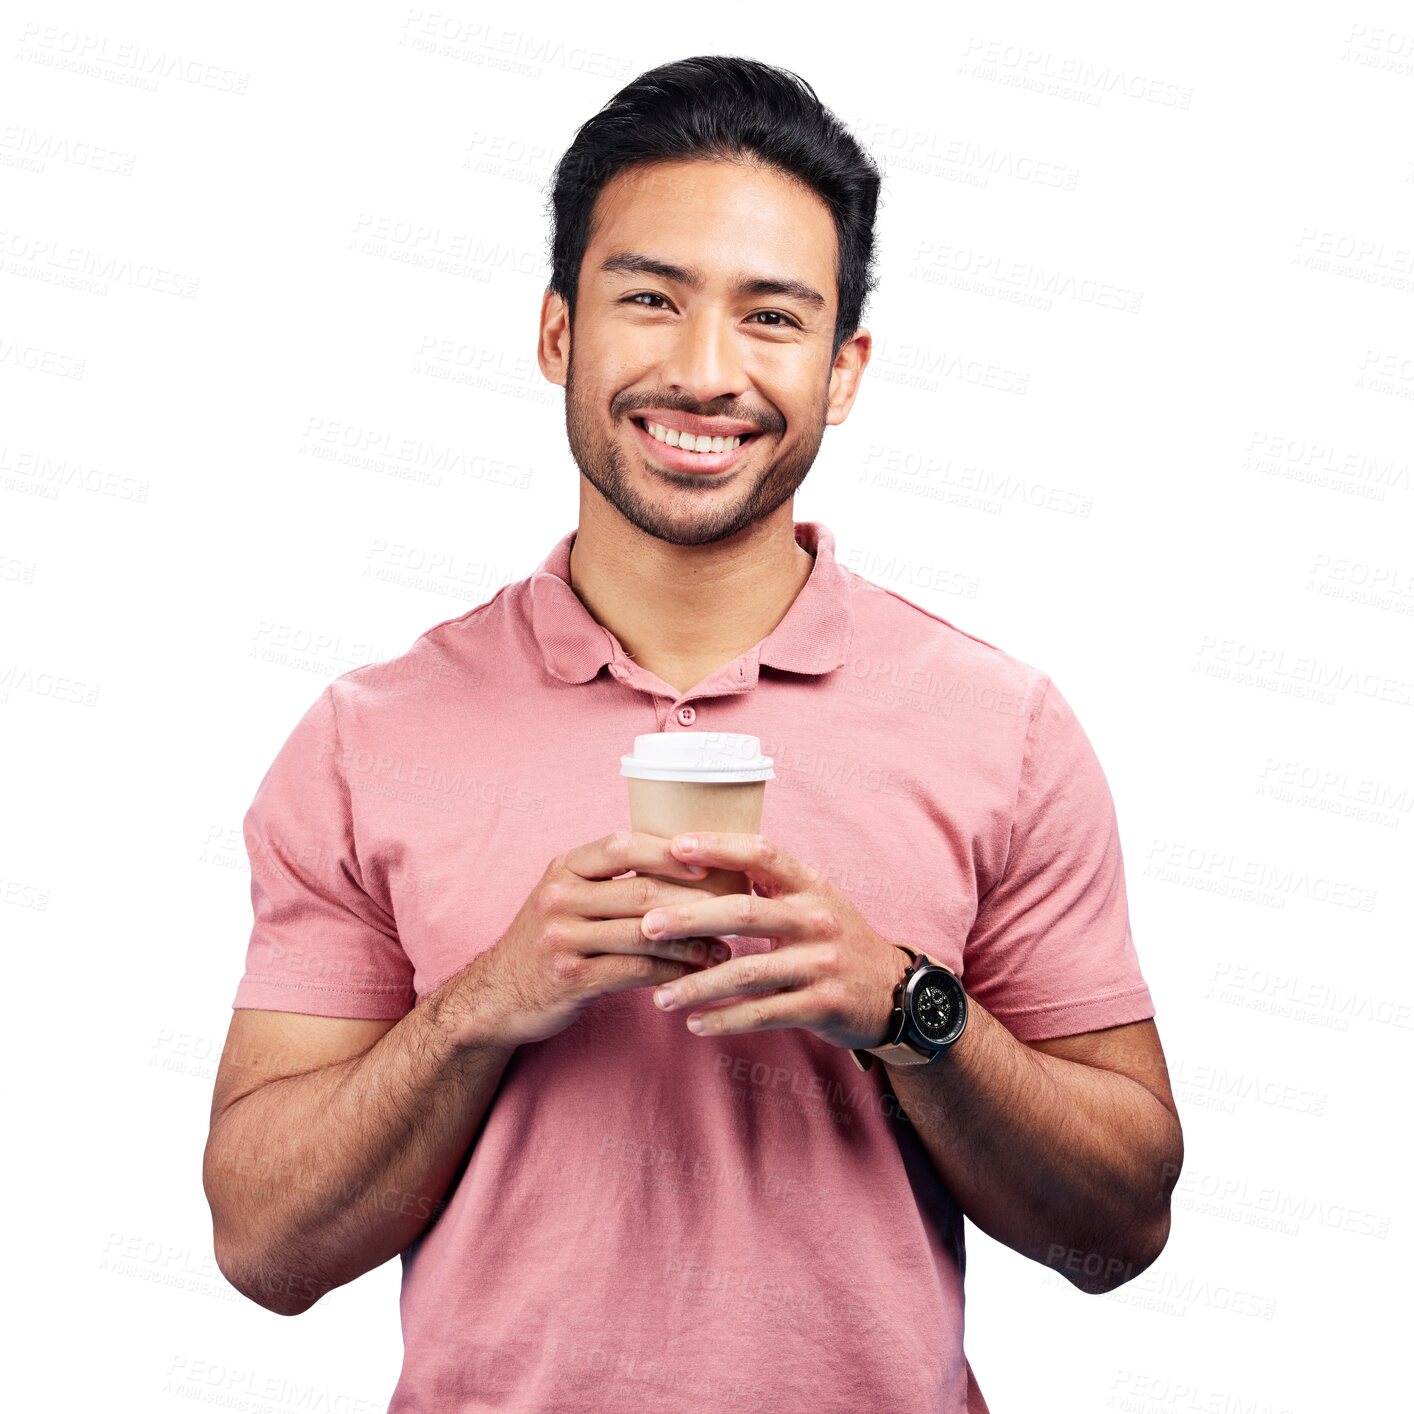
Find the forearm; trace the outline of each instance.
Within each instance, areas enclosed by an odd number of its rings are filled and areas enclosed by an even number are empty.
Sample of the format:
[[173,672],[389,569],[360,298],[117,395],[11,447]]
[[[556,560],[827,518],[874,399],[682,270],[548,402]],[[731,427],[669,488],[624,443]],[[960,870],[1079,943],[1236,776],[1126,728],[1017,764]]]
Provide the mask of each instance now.
[[465,1011],[471,990],[455,978],[426,998],[364,1054],[319,1070],[270,1081],[229,1106],[214,1125],[204,1161],[205,1182],[216,1219],[216,1245],[222,1268],[249,1297],[286,1315],[301,1312],[321,1296],[400,1253],[433,1219],[482,1120],[515,1047],[489,1043],[469,1044],[466,1038],[479,1032]]
[[887,1075],[902,1108],[960,1207],[983,1231],[1023,1254],[1057,1269],[1085,1290],[1104,1290],[1132,1277],[1152,1262],[1168,1236],[1169,1198],[1181,1164],[1181,1131],[1176,1117],[1150,1092],[1128,1076],[1041,1053],[1022,1043],[971,997],[964,1034],[947,1054],[928,1067],[888,1066]]

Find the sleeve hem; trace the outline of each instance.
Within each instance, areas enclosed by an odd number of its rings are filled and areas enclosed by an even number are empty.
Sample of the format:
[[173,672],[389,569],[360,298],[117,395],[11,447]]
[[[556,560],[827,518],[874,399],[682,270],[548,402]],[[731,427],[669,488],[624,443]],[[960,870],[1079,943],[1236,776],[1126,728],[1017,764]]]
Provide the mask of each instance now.
[[414,1007],[416,998],[411,987],[399,984],[361,989],[353,989],[289,979],[267,978],[247,975],[239,984],[232,1005],[233,1009],[287,1010],[301,1013],[365,1019],[399,1019]]
[[1024,1041],[1050,1039],[1152,1019],[1156,1014],[1148,984],[1140,984],[1120,991],[1061,1003],[1018,1009],[986,1008],[1018,1039]]

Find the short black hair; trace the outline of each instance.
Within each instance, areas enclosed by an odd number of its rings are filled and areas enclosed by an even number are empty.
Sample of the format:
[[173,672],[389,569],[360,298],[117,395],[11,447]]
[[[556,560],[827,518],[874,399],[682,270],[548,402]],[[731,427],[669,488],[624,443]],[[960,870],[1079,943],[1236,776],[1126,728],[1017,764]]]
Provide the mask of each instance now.
[[572,322],[580,268],[591,237],[591,215],[602,188],[619,173],[635,165],[694,159],[763,161],[809,186],[830,210],[836,227],[838,312],[831,359],[860,326],[866,297],[874,287],[874,224],[882,177],[873,160],[833,113],[820,102],[811,84],[791,71],[739,56],[709,55],[681,59],[644,72],[617,93],[581,127],[556,166],[551,180],[551,274],[548,289],[566,300]]

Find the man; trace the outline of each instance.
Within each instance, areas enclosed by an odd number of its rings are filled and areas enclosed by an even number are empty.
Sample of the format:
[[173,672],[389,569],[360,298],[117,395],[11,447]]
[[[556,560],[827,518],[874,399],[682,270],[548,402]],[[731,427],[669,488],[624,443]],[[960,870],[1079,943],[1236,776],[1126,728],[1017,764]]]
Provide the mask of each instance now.
[[[792,501],[830,426],[849,415],[871,347],[859,320],[870,279],[878,171],[801,79],[753,61],[711,56],[663,66],[632,83],[581,129],[555,174],[552,282],[543,301],[537,357],[565,393],[569,443],[581,474],[579,519],[534,574],[424,634],[403,657],[348,672],[327,687],[281,748],[246,817],[255,922],[217,1083],[204,1169],[220,1269],[253,1301],[287,1315],[400,1253],[405,1360],[390,1411],[986,1410],[963,1350],[963,1217],[1087,1291],[1108,1291],[1150,1265],[1164,1246],[1183,1141],[1129,926],[1116,818],[1100,763],[1048,676],[842,567],[824,524],[793,521]],[[667,839],[630,831],[619,759],[644,731],[749,732],[776,761],[761,834]],[[753,893],[718,898],[691,886],[712,865],[745,871]],[[917,1031],[925,994],[951,1033]]]

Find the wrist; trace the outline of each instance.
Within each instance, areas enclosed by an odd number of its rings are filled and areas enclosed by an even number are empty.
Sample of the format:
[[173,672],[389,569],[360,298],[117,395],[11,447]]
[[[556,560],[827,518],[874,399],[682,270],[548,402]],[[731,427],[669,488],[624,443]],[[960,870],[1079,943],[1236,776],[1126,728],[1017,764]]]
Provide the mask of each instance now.
[[894,948],[899,966],[889,981],[887,995],[883,998],[884,1018],[873,1034],[881,1037],[875,1046],[864,1048],[871,1054],[875,1054],[881,1049],[888,1049],[896,1022],[895,1005],[899,985],[903,980],[912,964],[913,960],[899,944],[890,944]]
[[851,1048],[853,1063],[862,1071],[866,1071],[877,1061],[889,1062],[901,1053],[893,1040],[898,1020],[897,1005],[900,986],[914,961],[908,949],[893,942],[898,968],[889,981],[887,994],[881,999],[883,1018],[872,1031],[880,1038],[876,1045]]
[[475,1052],[502,1051],[508,1055],[514,1051],[518,1043],[509,1037],[505,1023],[505,1013],[496,1003],[497,992],[488,974],[487,952],[479,955],[426,998],[428,1017],[439,1037],[458,1055]]
[[893,986],[890,1000],[891,1012],[882,1041],[875,1046],[853,1052],[856,1065],[867,1072],[875,1059],[892,1068],[904,1069],[935,1065],[961,1036],[965,1028],[968,1008],[966,995],[955,972],[924,952],[901,944],[894,944],[905,960],[905,967]]

